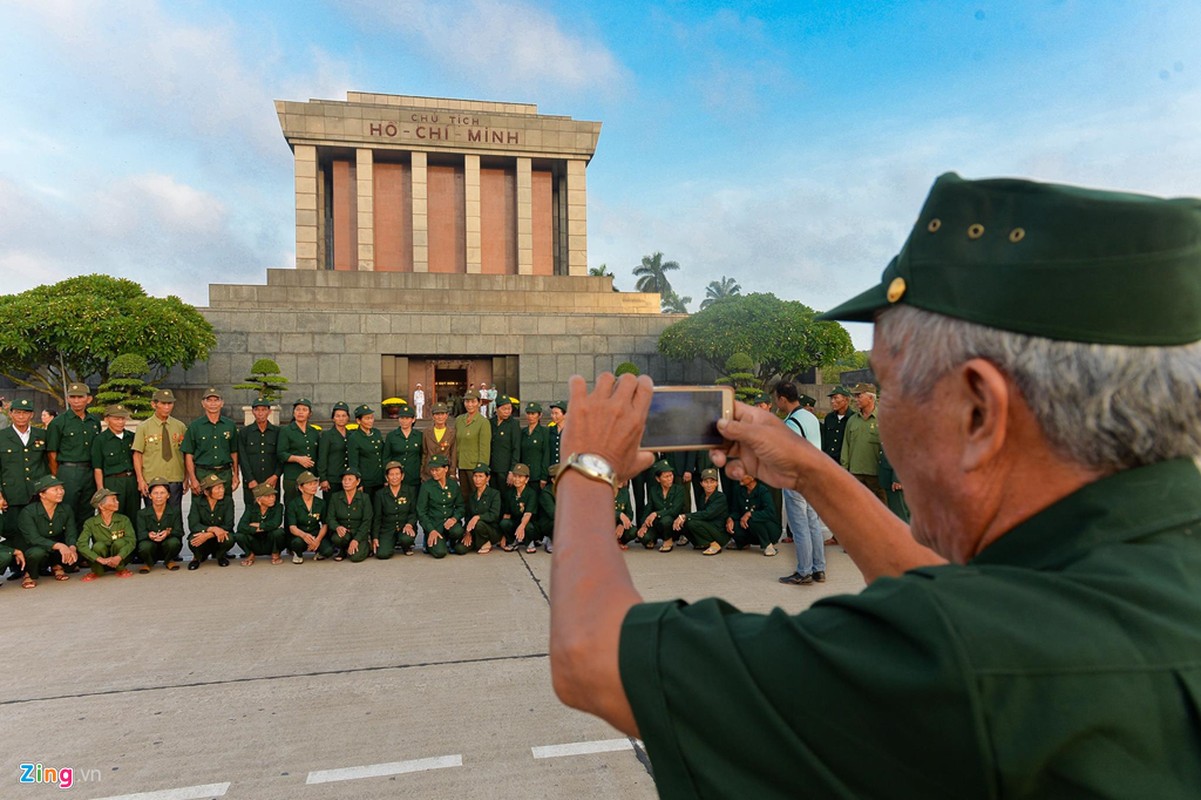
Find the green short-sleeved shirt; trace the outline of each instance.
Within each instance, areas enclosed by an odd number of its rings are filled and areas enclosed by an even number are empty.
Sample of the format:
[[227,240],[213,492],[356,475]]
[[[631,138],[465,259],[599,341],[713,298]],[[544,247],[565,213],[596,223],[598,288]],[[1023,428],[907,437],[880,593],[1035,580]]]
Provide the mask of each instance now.
[[120,438],[111,430],[106,430],[93,439],[91,459],[93,469],[100,469],[105,476],[114,475],[133,471],[132,448],[134,434],[125,430]]
[[875,476],[881,449],[878,420],[874,411],[866,418],[859,413],[854,413],[846,424],[841,449],[841,465],[853,474]]
[[56,416],[48,425],[46,431],[46,451],[56,453],[57,462],[86,462],[90,464],[92,453],[91,448],[93,439],[101,432],[101,424],[99,418],[87,413],[81,418],[71,411]]
[[[191,454],[196,466],[208,468],[221,468],[231,466],[237,447],[237,426],[229,419],[222,416],[214,424],[205,415],[191,422],[186,431],[181,449],[184,454]],[[154,476],[144,476],[149,479]]]
[[[1011,530],[967,564],[916,569],[897,579],[879,579],[858,595],[825,598],[803,613],[744,614],[719,600],[645,604],[632,608],[623,624],[619,656],[623,682],[664,798],[725,797],[954,798],[1201,797],[1201,475],[1193,461],[1178,460],[1116,474],[1085,487]],[[698,681],[698,665],[715,678]],[[780,664],[788,665],[788,680],[780,680]]]

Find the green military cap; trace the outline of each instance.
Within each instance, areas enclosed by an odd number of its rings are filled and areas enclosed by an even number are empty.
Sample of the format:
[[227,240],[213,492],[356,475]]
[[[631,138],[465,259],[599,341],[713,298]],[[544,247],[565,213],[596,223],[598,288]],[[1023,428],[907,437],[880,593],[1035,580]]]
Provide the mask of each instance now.
[[416,418],[416,412],[411,406],[405,405],[400,408],[398,412],[398,418]]
[[211,397],[215,397],[219,399],[223,399],[221,393],[214,387],[208,387],[204,392],[201,399],[207,399]]
[[165,477],[154,477],[147,484],[147,491],[157,486],[159,486],[170,489],[170,483]]
[[541,404],[537,402],[531,402],[526,405],[525,410],[526,413],[537,413],[541,414],[543,410]]
[[447,404],[443,402],[440,402],[433,405],[431,412],[432,414],[445,413],[449,413],[449,408]]
[[948,172],[936,180],[914,227],[899,254],[887,266],[879,284],[820,316],[819,320],[872,321],[875,312],[900,303],[990,327],[1057,340],[1137,346],[1172,346],[1201,340],[1201,199],[1170,199],[1013,179],[967,180]]
[[314,482],[318,482],[318,477],[312,472],[307,470],[297,475],[296,484],[298,486]]
[[514,404],[514,399],[508,396],[502,395],[498,396],[495,402],[495,407],[510,405],[510,406]]
[[101,488],[96,491],[91,498],[90,503],[93,507],[98,508],[103,501],[109,497],[115,497],[117,496],[115,492],[106,488]]
[[331,416],[338,411],[343,411],[350,415],[350,409],[347,403],[343,401],[339,401],[334,404],[331,410]]
[[466,400],[470,399],[479,400],[480,396],[478,390],[471,389],[464,393],[463,399]]
[[481,462],[477,464],[473,470],[474,473],[479,473],[490,474],[491,470],[489,465]]
[[33,493],[39,493],[54,486],[64,486],[63,482],[56,477],[48,474],[42,476],[36,480],[32,487]]
[[828,397],[832,397],[836,395],[840,395],[849,398],[854,397],[844,386],[838,386],[826,396]]
[[257,397],[253,402],[251,406],[253,408],[261,407],[270,408],[271,403],[262,397]]
[[153,393],[152,399],[154,402],[169,403],[175,403],[176,399],[172,391],[168,389],[159,389]]
[[866,383],[858,383],[850,389],[851,395],[854,396],[864,393],[877,393],[877,388],[874,384]]
[[216,486],[225,484],[217,474],[209,474],[199,482],[202,492],[207,493]]
[[14,400],[11,405],[10,411],[27,411],[32,413],[34,411],[34,407],[32,401],[23,398]]
[[276,494],[276,488],[265,482],[257,484],[252,491],[253,497],[256,499],[266,496]]
[[429,460],[427,464],[427,468],[449,467],[449,462],[446,456],[440,455],[434,455]]
[[553,409],[557,408],[565,414],[567,413],[567,409],[568,405],[567,401],[563,400],[558,400],[550,403],[549,408]]
[[530,472],[529,467],[525,464],[519,463],[512,467],[511,471],[514,476],[521,476],[530,477]]
[[347,466],[340,471],[340,477],[344,477],[347,475],[352,475],[357,478],[361,478],[362,476],[360,471],[355,467],[351,466]]
[[401,470],[402,474],[404,472],[404,468],[402,463],[398,461],[393,460],[386,463],[384,467],[384,472],[385,474],[389,471],[395,468]]
[[674,472],[671,465],[666,459],[661,459],[652,465],[652,473],[656,475],[666,472]]
[[556,477],[561,470],[561,464],[557,463],[552,465],[548,469],[548,473],[551,478]]
[[719,480],[719,475],[718,470],[714,468],[706,468],[701,471],[700,480]]
[[85,397],[91,395],[91,392],[87,385],[82,383],[71,383],[66,392],[66,397]]
[[312,410],[312,402],[307,398],[302,397],[295,400],[292,404],[292,409],[302,405]]
[[801,394],[798,398],[799,402],[802,407],[808,406],[812,406],[816,405],[816,399],[806,394]]
[[762,404],[766,404],[770,406],[773,402],[772,398],[769,394],[765,393],[761,393],[757,396],[756,396],[753,402],[754,405]]
[[112,404],[106,408],[104,416],[109,417],[130,418],[130,411],[122,404]]
[[367,415],[373,415],[374,411],[369,405],[361,404],[354,409],[354,416],[356,420]]

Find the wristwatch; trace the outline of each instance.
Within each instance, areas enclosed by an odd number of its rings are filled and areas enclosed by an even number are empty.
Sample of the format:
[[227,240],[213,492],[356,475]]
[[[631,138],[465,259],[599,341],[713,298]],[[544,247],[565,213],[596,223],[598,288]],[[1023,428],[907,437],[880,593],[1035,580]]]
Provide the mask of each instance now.
[[616,492],[617,480],[615,472],[609,463],[603,458],[597,455],[589,453],[573,453],[561,462],[559,471],[555,478],[556,487],[558,482],[569,469],[574,469],[590,479],[606,483]]

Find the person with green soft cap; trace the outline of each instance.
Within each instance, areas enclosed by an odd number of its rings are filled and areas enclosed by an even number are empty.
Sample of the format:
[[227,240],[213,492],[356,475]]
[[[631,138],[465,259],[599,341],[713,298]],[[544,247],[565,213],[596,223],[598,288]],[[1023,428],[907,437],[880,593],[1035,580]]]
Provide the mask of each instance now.
[[285,506],[300,494],[297,485],[298,476],[303,472],[310,472],[316,468],[321,432],[310,422],[312,411],[312,402],[306,398],[299,398],[293,402],[291,423],[281,428],[277,442],[277,456],[282,468],[282,486]]
[[477,464],[472,472],[472,489],[468,494],[465,506],[465,544],[481,555],[489,553],[500,541],[499,525],[501,514],[501,496],[499,491],[489,485],[490,467],[482,462]]
[[182,550],[185,531],[180,503],[171,503],[171,480],[161,477],[153,477],[147,484],[149,504],[138,511],[136,518],[137,552],[141,560],[140,573],[149,573],[156,562],[163,561],[168,572],[179,570],[178,561]]
[[540,403],[530,402],[525,406],[526,427],[522,429],[521,436],[520,450],[522,461],[530,470],[530,477],[536,488],[540,489],[544,487],[549,478],[548,470],[550,465],[550,435],[547,427],[541,425],[542,407]]
[[248,508],[256,504],[254,489],[265,484],[277,489],[282,471],[278,453],[279,427],[270,421],[271,404],[267,399],[260,396],[253,401],[251,407],[252,421],[239,429],[237,444],[242,481],[244,506]]
[[731,537],[725,528],[729,515],[727,499],[723,493],[718,490],[718,471],[714,468],[702,469],[699,483],[703,491],[702,497],[695,511],[684,511],[677,515],[672,524],[673,530],[684,534],[695,549],[701,549],[703,555],[714,555],[720,553]]
[[200,480],[201,496],[192,500],[188,517],[189,538],[188,543],[193,558],[188,565],[188,571],[195,571],[208,557],[214,557],[219,567],[227,567],[229,563],[229,552],[235,544],[234,534],[235,516],[234,504],[220,475],[213,473]]
[[314,552],[314,561],[321,561],[333,554],[333,547],[328,538],[328,526],[326,522],[327,502],[318,496],[319,480],[316,474],[306,470],[298,475],[296,480],[297,496],[285,504],[285,521],[288,549],[292,554],[292,564],[304,564],[304,552]]
[[513,552],[520,543],[527,547],[527,552],[532,553],[536,551],[534,520],[538,512],[538,487],[532,482],[529,466],[519,463],[512,467],[513,482],[502,494],[502,512],[499,527],[502,539],[500,548],[507,552]]
[[65,569],[78,563],[78,527],[73,510],[65,501],[65,486],[63,481],[52,475],[42,475],[33,485],[34,499],[20,513],[18,524],[19,537],[17,552],[23,551],[25,572],[22,581],[22,588],[34,588],[45,566],[49,564],[55,581],[65,581],[69,579]]
[[111,404],[105,410],[104,421],[107,427],[92,441],[91,454],[95,489],[108,488],[118,496],[119,512],[130,520],[134,519],[140,504],[132,453],[133,433],[124,430],[131,414],[123,404]]
[[549,452],[548,459],[550,464],[558,464],[561,459],[561,438],[566,419],[568,404],[566,400],[557,400],[549,404],[549,412],[551,420],[547,427],[549,436]]
[[136,548],[136,534],[129,518],[118,512],[120,501],[116,493],[108,489],[102,488],[94,493],[90,503],[98,512],[84,523],[76,544],[79,555],[90,564],[90,571],[82,577],[81,582],[91,582],[104,575],[107,569],[114,570],[117,578],[128,578],[134,574],[125,567]]
[[321,491],[327,495],[332,491],[336,491],[339,486],[342,470],[349,466],[348,441],[349,433],[350,409],[347,403],[340,401],[332,405],[331,414],[333,425],[329,430],[322,431],[319,437],[317,465],[314,471],[319,477]]
[[388,462],[396,462],[401,465],[404,485],[411,495],[414,502],[420,487],[422,459],[422,432],[415,430],[416,411],[412,406],[406,404],[398,410],[398,427],[385,436],[385,457]]
[[242,566],[253,566],[257,557],[270,555],[271,565],[281,564],[285,541],[284,520],[284,508],[278,501],[275,487],[263,481],[253,489],[253,503],[244,510],[235,530],[235,540],[245,556],[241,562]]
[[431,457],[427,463],[431,478],[423,483],[418,497],[417,508],[418,518],[426,536],[425,547],[427,553],[437,559],[445,558],[450,552],[460,556],[467,553],[469,548],[463,541],[465,533],[463,522],[465,507],[458,482],[448,478],[450,462],[446,456],[438,454]]
[[457,461],[452,463],[452,468],[457,468],[457,476],[466,501],[471,492],[472,478],[476,465],[490,462],[491,452],[492,425],[490,421],[480,413],[480,395],[475,389],[469,389],[464,396],[463,403],[465,411],[455,419],[455,436]]
[[[412,555],[417,532],[416,499],[406,479],[405,465],[399,461],[390,461],[385,466],[385,485],[377,492],[372,500],[372,549],[378,559],[385,560],[391,558],[399,546],[406,557]],[[419,469],[419,453],[414,468]]]
[[371,556],[372,512],[372,500],[361,487],[361,475],[355,467],[351,466],[344,469],[340,482],[341,491],[332,494],[327,503],[326,522],[329,529],[329,542],[335,550],[334,561],[339,562],[348,559],[354,563],[359,563]]
[[385,436],[374,427],[375,417],[373,409],[365,403],[355,408],[355,416],[358,428],[350,433],[347,441],[349,466],[358,472],[360,477],[360,488],[366,496],[369,507],[371,498],[384,483],[385,445]]
[[685,509],[687,502],[687,495],[682,486],[676,483],[673,468],[667,460],[660,460],[653,465],[652,470],[656,484],[648,488],[648,500],[646,510],[635,537],[646,549],[651,549],[661,540],[660,552],[669,552],[674,548],[675,535],[672,529],[673,522]]
[[[937,179],[908,239],[877,285],[822,318],[875,323],[871,367],[887,398],[878,411],[881,442],[904,488],[913,524],[902,522],[865,486],[770,414],[740,404],[719,429],[730,444],[713,455],[734,476],[749,474],[805,494],[862,572],[868,586],[857,594],[829,598],[800,613],[746,614],[720,601],[642,603],[624,563],[607,540],[609,483],[645,466],[636,449],[653,390],[651,382],[601,376],[591,393],[579,377],[570,381],[573,420],[563,447],[590,460],[560,477],[557,555],[551,575],[551,674],[557,693],[567,704],[599,715],[646,744],[660,794],[673,797],[808,794],[821,797],[1127,797],[1201,797],[1201,470],[1201,200],[1161,198],[1012,179],[968,180],[951,173]],[[736,759],[694,745],[718,730],[753,753],[770,744],[773,757]],[[699,663],[722,678],[722,691],[680,679]],[[790,665],[791,680],[777,680],[781,663]]]
[[515,400],[507,395],[499,395],[496,400],[495,414],[491,421],[492,429],[491,456],[490,463],[493,487],[501,491],[512,485],[512,469],[514,465],[521,462],[520,448],[522,436],[521,422],[513,414]]

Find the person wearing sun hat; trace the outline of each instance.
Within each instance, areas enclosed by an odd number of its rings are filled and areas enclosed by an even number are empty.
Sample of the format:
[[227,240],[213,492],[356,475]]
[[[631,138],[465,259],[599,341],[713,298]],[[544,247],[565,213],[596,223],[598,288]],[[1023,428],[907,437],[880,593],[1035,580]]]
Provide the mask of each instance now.
[[404,485],[411,495],[414,503],[420,487],[421,477],[423,440],[421,432],[415,429],[416,412],[410,405],[400,407],[398,414],[398,427],[385,436],[385,458],[387,462],[396,461],[402,466]]
[[277,444],[277,456],[282,468],[282,486],[285,505],[299,494],[296,484],[298,476],[303,472],[316,469],[321,431],[311,424],[312,401],[303,397],[294,401],[292,405],[292,419],[289,424],[281,428]]
[[372,550],[377,558],[383,560],[390,559],[398,547],[407,556],[412,555],[417,532],[416,497],[408,483],[404,464],[399,461],[389,461],[385,466],[385,483],[372,499]]
[[452,463],[452,468],[457,468],[457,475],[466,500],[471,491],[474,469],[479,463],[489,464],[491,457],[492,433],[492,423],[479,412],[480,406],[480,397],[478,391],[470,388],[465,394],[463,400],[465,411],[455,419],[455,438],[457,454],[457,461]]
[[228,555],[235,543],[235,513],[233,500],[226,492],[225,484],[220,475],[213,473],[208,475],[200,482],[201,496],[192,500],[188,516],[189,548],[193,557],[188,566],[189,571],[198,569],[201,563],[211,556],[216,558],[219,567],[226,567],[229,563]]
[[518,545],[524,545],[531,554],[536,550],[535,535],[535,522],[538,511],[538,495],[540,491],[531,479],[530,471],[527,465],[519,463],[512,467],[513,482],[502,493],[501,519],[499,525],[501,536],[501,549],[508,552],[515,550]]
[[445,402],[438,402],[431,407],[431,416],[434,424],[423,431],[423,450],[422,479],[427,481],[431,474],[429,470],[428,463],[434,456],[439,455],[443,456],[451,466],[458,463],[457,447],[455,426],[447,424],[449,418],[450,408]]
[[347,439],[348,457],[348,466],[357,470],[360,476],[360,487],[366,496],[370,512],[370,499],[384,483],[385,443],[385,436],[374,427],[375,417],[373,409],[365,403],[356,407],[355,416],[358,428],[350,433]]
[[350,432],[347,427],[350,420],[350,407],[346,402],[338,401],[331,407],[331,417],[333,424],[328,430],[322,431],[319,437],[317,464],[312,471],[319,476],[322,493],[328,493],[338,490],[342,470],[349,466],[348,444]]
[[501,515],[501,496],[499,491],[489,485],[490,467],[482,462],[476,465],[471,474],[472,488],[468,493],[465,505],[465,543],[472,549],[481,554],[488,554],[500,541],[499,523]]
[[65,489],[63,481],[52,475],[42,475],[33,485],[34,498],[20,513],[18,524],[19,536],[12,544],[24,552],[25,564],[23,588],[31,588],[30,583],[35,585],[44,567],[49,564],[56,581],[69,580],[64,568],[76,565],[78,560],[77,542],[79,529],[72,509],[64,503]]
[[293,564],[304,564],[304,552],[314,552],[314,560],[319,561],[333,555],[333,547],[328,538],[327,501],[317,495],[320,483],[317,475],[307,470],[300,473],[296,479],[297,495],[285,505],[285,519],[287,547],[291,551]]
[[648,500],[646,510],[635,538],[648,549],[653,548],[658,540],[662,540],[661,552],[669,552],[674,548],[675,538],[672,528],[673,522],[684,510],[687,504],[687,493],[680,484],[675,483],[673,469],[669,461],[661,459],[653,465],[652,470],[656,484],[648,488]]
[[264,484],[277,488],[282,470],[278,454],[279,427],[270,421],[271,403],[261,396],[253,401],[251,408],[253,419],[239,430],[237,447],[242,480],[244,506],[248,508],[255,504],[254,489]]
[[329,540],[335,551],[334,561],[348,559],[356,564],[371,556],[372,512],[372,499],[361,487],[361,475],[356,467],[350,466],[343,471],[340,483],[340,490],[331,494],[327,503],[326,522],[329,527]]
[[202,400],[203,414],[188,425],[181,448],[184,455],[187,480],[194,495],[201,495],[201,481],[210,474],[217,474],[225,484],[227,496],[232,500],[232,493],[240,483],[237,446],[237,428],[233,421],[221,414],[224,404],[223,398],[218,388],[210,387],[203,391]]
[[836,462],[840,461],[843,441],[845,430],[851,415],[850,404],[853,398],[849,390],[839,384],[827,396],[830,400],[832,409],[822,420],[822,450]]
[[104,575],[107,569],[113,569],[119,578],[128,578],[133,574],[125,567],[136,548],[136,536],[131,520],[118,511],[120,500],[116,493],[106,488],[101,488],[94,493],[90,503],[98,512],[83,524],[76,545],[79,556],[90,564],[90,572],[83,576],[82,582],[91,582]]
[[[610,487],[583,474],[560,484],[560,545],[574,552],[552,577],[551,669],[557,693],[570,705],[598,714],[645,743],[661,794],[744,797],[768,787],[801,787],[816,797],[1201,797],[1199,665],[1201,658],[1201,405],[1195,401],[1201,377],[1201,200],[1161,198],[1013,179],[967,180],[951,173],[937,179],[901,252],[886,268],[879,283],[818,319],[875,322],[872,369],[887,393],[879,417],[881,440],[906,494],[913,525],[905,525],[865,487],[768,415],[742,405],[719,428],[730,445],[715,456],[736,476],[751,472],[804,493],[864,574],[866,589],[820,602],[800,613],[745,614],[719,600],[641,604],[623,562],[602,545],[611,520],[594,511]],[[599,383],[592,395],[573,378],[572,451],[606,453],[620,477],[636,463],[636,439],[617,439],[644,419],[650,387]],[[722,760],[679,743],[696,741],[719,727],[731,741],[759,742],[771,730],[772,759]],[[721,693],[677,679],[700,662],[723,677]],[[764,681],[783,663],[796,666],[789,681]]]
[[[21,510],[33,500],[33,487],[38,478],[47,473],[46,460],[46,442],[43,432],[31,425],[34,410],[32,402],[27,399],[13,400],[10,412],[12,426],[0,431],[0,512],[2,512],[4,535],[11,540],[19,540],[18,520]],[[65,413],[59,417],[72,416]]]
[[138,572],[149,573],[156,562],[162,559],[168,571],[175,571],[179,568],[177,563],[182,549],[185,532],[180,504],[170,502],[171,480],[156,476],[147,483],[149,504],[138,511],[136,518],[137,552],[142,563]]
[[550,434],[548,429],[541,425],[542,407],[540,403],[530,402],[525,405],[526,424],[521,433],[520,453],[522,462],[529,468],[531,481],[539,489],[544,486],[549,478],[548,470],[550,465]]
[[493,487],[501,491],[511,484],[511,472],[514,465],[521,462],[520,448],[522,436],[522,430],[520,422],[514,414],[514,399],[506,395],[498,395],[495,405],[495,413],[491,421],[492,428],[490,468]]
[[133,433],[124,429],[130,417],[130,411],[122,404],[113,404],[106,407],[104,414],[106,429],[93,439],[91,455],[95,488],[108,488],[117,495],[120,505],[119,512],[131,520],[135,519],[140,503],[132,452]]
[[65,493],[64,501],[73,511],[79,525],[95,512],[89,502],[95,488],[91,454],[92,441],[101,431],[101,420],[87,410],[93,400],[90,388],[84,383],[75,382],[68,385],[66,392],[67,411],[56,416],[47,427],[45,433],[45,455],[48,472],[63,480]]
[[432,456],[427,464],[432,477],[422,484],[417,503],[417,515],[426,536],[425,548],[427,553],[435,558],[440,559],[451,553],[462,555],[468,552],[468,546],[462,542],[466,531],[463,525],[465,509],[462,493],[456,481],[447,477],[451,461],[445,456],[440,454]]
[[234,538],[245,556],[240,564],[251,567],[259,556],[269,556],[272,564],[282,564],[281,553],[285,545],[283,506],[278,501],[276,488],[266,481],[257,485],[253,491],[254,502],[246,507],[235,529]]

